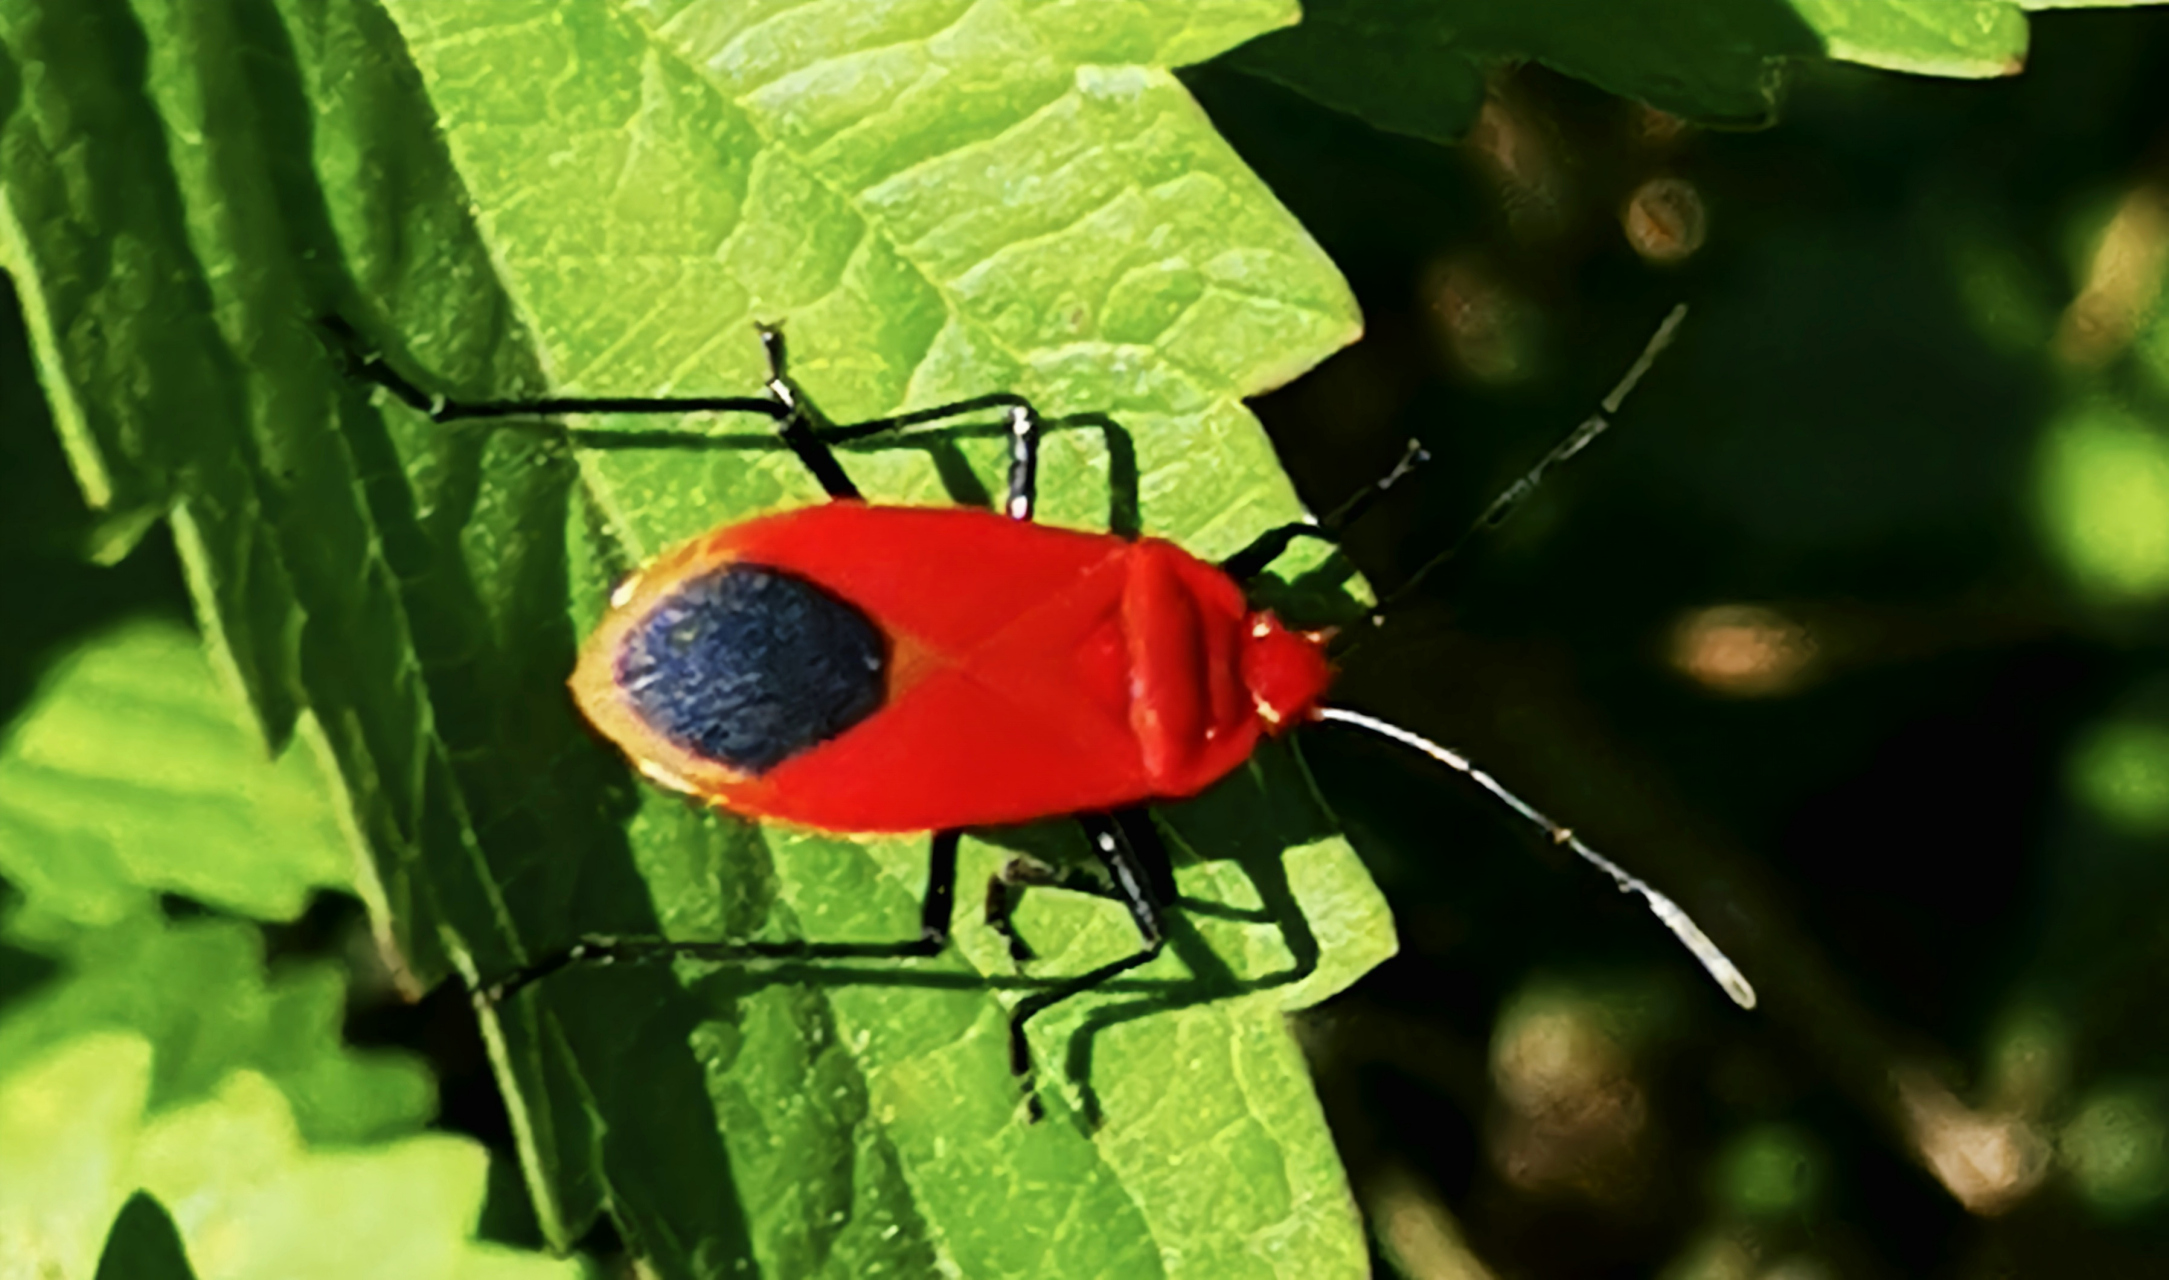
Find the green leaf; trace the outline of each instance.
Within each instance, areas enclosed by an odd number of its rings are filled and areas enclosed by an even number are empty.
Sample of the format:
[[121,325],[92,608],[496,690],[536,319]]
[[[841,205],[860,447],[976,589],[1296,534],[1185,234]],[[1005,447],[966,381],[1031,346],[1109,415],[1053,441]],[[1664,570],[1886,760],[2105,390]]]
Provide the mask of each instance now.
[[298,917],[313,889],[350,887],[354,854],[338,828],[321,770],[304,750],[270,760],[244,706],[218,686],[198,638],[170,622],[128,623],[78,647],[46,679],[33,701],[0,740],[0,871],[44,910],[84,924],[110,924],[147,909],[159,893],[178,893],[205,904],[264,919]]
[[[839,420],[1009,388],[1052,412],[1107,411],[1124,431],[1059,433],[1041,473],[1046,519],[1100,529],[1115,515],[1217,556],[1300,510],[1243,398],[1289,379],[1356,333],[1349,291],[1310,240],[1218,138],[1169,70],[1294,17],[1284,1],[1125,7],[945,3],[802,8],[561,2],[388,5],[352,0],[43,0],[0,13],[9,66],[47,69],[0,75],[8,264],[19,273],[41,367],[96,499],[136,486],[168,502],[206,626],[272,737],[320,731],[349,821],[373,853],[360,889],[414,976],[497,975],[586,933],[893,939],[914,931],[925,841],[844,841],[753,829],[646,789],[578,724],[560,685],[615,576],[657,549],[719,523],[819,496],[789,456],[764,447],[571,451],[546,431],[439,428],[342,380],[305,323],[327,311],[349,315],[431,390],[497,398],[540,390],[748,394],[761,385],[754,319],[787,322],[798,379]],[[1034,1025],[1052,1121],[1024,1126],[1001,1031],[1016,995],[1136,946],[1101,901],[1035,893],[1022,920],[1045,956],[1024,975],[965,912],[952,956],[865,972],[573,971],[524,994],[486,1027],[545,1230],[564,1243],[606,1202],[658,1274],[1081,1274],[1356,1275],[1366,1263],[1351,1203],[1281,1010],[1347,983],[1393,946],[1382,903],[1291,757],[1275,754],[1165,820],[1192,856],[1185,888],[1264,912],[1197,923],[1156,967]],[[986,438],[846,454],[858,483],[882,500],[983,500],[999,488],[1001,444]],[[190,319],[136,340],[99,317],[143,310]],[[144,265],[84,274],[76,263],[124,241]],[[1007,854],[972,844],[967,887]],[[1066,828],[1013,837],[1037,848],[1075,840]],[[191,386],[144,408],[139,390]]]
[[325,966],[285,966],[267,980],[259,932],[240,922],[211,919],[168,925],[155,910],[103,929],[86,928],[25,908],[14,914],[0,942],[44,960],[65,977],[0,1006],[0,1074],[86,1033],[125,1032],[146,1038],[157,1050],[149,1101],[156,1108],[202,1098],[236,1068],[260,1072],[283,1088],[309,1141],[330,1144],[368,1142],[411,1131],[435,1115],[435,1085],[424,1065],[403,1056],[357,1051],[340,1044],[346,992],[340,974]]
[[148,1108],[154,1054],[148,1042],[125,1033],[77,1037],[0,1076],[0,1252],[27,1275],[91,1277],[115,1215],[140,1192],[185,1209],[179,1224],[188,1257],[205,1280],[498,1277],[575,1276],[579,1266],[476,1241],[471,1236],[484,1191],[486,1155],[470,1140],[431,1133],[365,1149],[324,1152],[305,1149],[280,1091],[259,1074],[234,1072],[206,1100],[158,1114]]
[[2022,71],[2029,43],[2025,9],[2106,7],[2130,0],[2077,0],[2074,4],[1981,0],[1576,0],[1538,6],[1489,0],[1308,0],[1301,26],[1262,37],[1229,55],[1228,64],[1284,85],[1381,128],[1451,144],[1475,122],[1488,73],[1499,65],[1531,61],[1690,120],[1719,125],[1755,125],[1772,121],[1789,66],[1817,57],[1912,73],[1964,77],[2004,76]]

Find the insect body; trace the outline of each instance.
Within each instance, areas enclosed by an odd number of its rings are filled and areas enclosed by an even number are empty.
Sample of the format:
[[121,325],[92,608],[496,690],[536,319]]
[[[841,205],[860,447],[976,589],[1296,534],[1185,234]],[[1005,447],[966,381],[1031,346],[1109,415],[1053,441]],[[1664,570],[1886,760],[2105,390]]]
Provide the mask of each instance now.
[[1168,542],[1060,530],[977,509],[881,506],[846,500],[726,526],[665,554],[619,587],[611,611],[588,641],[571,684],[582,711],[652,779],[750,816],[840,832],[889,833],[1014,823],[1192,796],[1248,759],[1260,738],[1309,719],[1330,678],[1321,638],[1288,630],[1269,612],[1251,610],[1233,578]]
[[[570,682],[583,713],[652,780],[750,816],[843,833],[933,832],[918,937],[890,944],[590,938],[550,954],[477,993],[492,1002],[570,963],[681,954],[713,959],[932,956],[948,945],[961,829],[1074,815],[1138,930],[1141,950],[1020,998],[1009,1013],[1012,1070],[1029,1073],[1025,1023],[1039,1011],[1153,959],[1165,945],[1169,857],[1146,806],[1196,794],[1246,761],[1262,737],[1314,720],[1350,724],[1404,743],[1461,772],[1649,904],[1741,1005],[1755,1003],[1745,979],[1673,902],[1600,855],[1455,753],[1381,720],[1319,703],[1330,679],[1322,641],[1245,604],[1242,586],[1299,536],[1331,536],[1311,522],[1271,529],[1216,567],[1164,541],[1033,525],[1039,440],[1047,425],[1105,425],[1089,417],[1046,424],[1023,398],[1003,393],[859,424],[827,423],[786,375],[781,332],[762,330],[771,365],[767,397],[560,399],[459,403],[429,395],[359,347],[351,327],[325,322],[349,368],[436,420],[714,412],[763,414],[830,496],[827,504],[725,525],[661,555],[618,587]],[[999,408],[1011,442],[1008,494],[1000,512],[867,504],[835,456],[835,443],[890,436]],[[1516,492],[1604,428],[1597,416],[1545,459]],[[1613,409],[1676,323],[1676,314],[1606,406]],[[988,923],[1007,933],[1007,892],[988,892]]]

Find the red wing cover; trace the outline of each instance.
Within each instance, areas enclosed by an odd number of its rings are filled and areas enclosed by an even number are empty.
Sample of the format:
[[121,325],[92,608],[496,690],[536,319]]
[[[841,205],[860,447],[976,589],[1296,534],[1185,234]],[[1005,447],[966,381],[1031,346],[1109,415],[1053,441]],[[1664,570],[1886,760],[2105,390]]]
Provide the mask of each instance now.
[[639,735],[627,748],[649,773],[740,812],[833,831],[898,832],[1019,822],[1194,793],[1248,756],[1259,731],[1235,662],[1243,616],[1241,592],[1226,576],[1170,544],[1045,527],[974,509],[892,507],[840,501],[726,527],[658,561],[658,580],[736,562],[770,566],[819,586],[864,613],[889,641],[887,697],[879,709],[837,735],[756,775],[742,774]]

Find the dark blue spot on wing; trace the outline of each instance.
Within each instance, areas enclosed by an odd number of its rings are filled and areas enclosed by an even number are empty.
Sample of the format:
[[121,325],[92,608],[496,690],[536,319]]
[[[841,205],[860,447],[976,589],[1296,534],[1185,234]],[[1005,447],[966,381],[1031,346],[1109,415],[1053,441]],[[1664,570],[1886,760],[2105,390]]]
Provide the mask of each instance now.
[[884,700],[887,653],[883,635],[862,612],[810,583],[763,565],[737,564],[689,581],[655,607],[627,637],[616,661],[618,684],[645,720],[674,744],[755,775],[840,733],[878,709]]

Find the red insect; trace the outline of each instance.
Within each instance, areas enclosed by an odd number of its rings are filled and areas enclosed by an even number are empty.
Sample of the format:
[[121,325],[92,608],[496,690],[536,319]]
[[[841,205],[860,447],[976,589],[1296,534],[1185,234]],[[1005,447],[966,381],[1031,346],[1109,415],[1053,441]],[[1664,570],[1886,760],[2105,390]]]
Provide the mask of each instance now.
[[[1217,567],[1162,540],[1060,530],[1032,524],[1042,419],[1025,399],[1002,393],[856,425],[827,423],[785,374],[781,333],[762,330],[771,365],[767,397],[571,399],[456,404],[427,394],[357,347],[352,328],[328,321],[352,368],[438,421],[564,414],[730,412],[764,414],[832,498],[827,504],[723,526],[662,555],[623,582],[570,682],[582,711],[650,779],[746,815],[842,833],[933,832],[919,937],[898,943],[697,942],[588,938],[484,990],[493,1001],[569,963],[675,954],[713,958],[934,955],[947,946],[961,829],[1074,815],[1143,939],[1140,951],[1022,998],[1010,1012],[1012,1067],[1029,1071],[1024,1025],[1039,1010],[1153,959],[1164,945],[1163,910],[1171,896],[1167,854],[1145,805],[1195,795],[1248,759],[1261,738],[1317,719],[1351,723],[1410,746],[1459,771],[1640,895],[1742,1004],[1754,1003],[1746,982],[1679,909],[1452,752],[1389,723],[1319,704],[1331,676],[1321,636],[1293,631],[1245,602],[1242,586],[1299,536],[1332,536],[1310,522],[1273,529]],[[867,505],[836,458],[833,443],[905,432],[993,409],[1005,410],[1012,459],[1004,511]],[[1484,517],[1485,524],[1603,427],[1591,418]],[[989,922],[1028,955],[1006,924],[1007,893],[989,895]],[[1112,425],[1086,417],[1050,425]]]
[[[1246,760],[1262,736],[1308,720],[1330,678],[1321,637],[1286,630],[1271,613],[1251,609],[1233,578],[1165,541],[1059,530],[977,509],[871,506],[850,499],[726,526],[666,553],[621,586],[570,682],[584,714],[652,779],[749,816],[840,832],[891,833],[1006,824],[1193,796]],[[799,680],[738,751],[701,732],[720,723],[738,729],[761,713],[742,699],[726,709],[700,705],[693,684],[732,680],[773,689],[794,679],[779,666],[832,661],[841,647],[844,669]],[[786,601],[816,623],[783,652],[751,653]],[[716,586],[736,580],[736,606],[718,599]],[[805,729],[781,751],[777,738]]]

